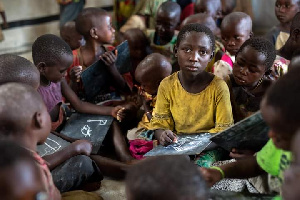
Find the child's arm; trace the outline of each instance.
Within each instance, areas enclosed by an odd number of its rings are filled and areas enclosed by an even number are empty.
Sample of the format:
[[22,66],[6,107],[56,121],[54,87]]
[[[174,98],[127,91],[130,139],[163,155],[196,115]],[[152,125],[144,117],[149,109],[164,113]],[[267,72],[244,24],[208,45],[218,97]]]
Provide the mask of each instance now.
[[67,83],[66,80],[62,80],[61,83],[62,94],[66,99],[66,100],[70,102],[71,106],[78,112],[83,113],[93,114],[104,115],[110,115],[121,120],[125,117],[126,110],[121,106],[112,107],[106,106],[100,106],[86,102],[81,101],[75,93],[70,87]]
[[[261,175],[266,172],[265,171],[261,169],[256,160],[256,157],[249,157],[249,158],[241,160],[221,166],[220,167],[222,171],[223,169],[224,174],[224,178],[235,178],[242,179],[249,178]],[[200,170],[205,179],[209,185],[210,186],[211,186],[218,182],[223,178],[221,172],[218,170],[210,168],[200,168]]]
[[80,90],[81,80],[82,66],[76,66],[71,69],[69,75],[70,73],[70,86],[75,93],[78,93]]
[[127,93],[125,92],[130,92],[130,90],[126,82],[121,75],[117,69],[115,65],[115,64],[117,57],[117,50],[113,51],[110,51],[106,52],[99,57],[99,59],[103,61],[107,67],[108,70],[112,76],[116,87],[121,91]]
[[56,167],[72,157],[78,155],[85,155],[89,156],[92,150],[92,145],[89,141],[85,140],[77,140],[65,148],[61,150],[50,155],[45,156],[42,158],[48,162],[48,166],[50,170],[54,169]]
[[167,146],[174,142],[176,142],[177,138],[175,134],[176,133],[174,133],[170,130],[156,129],[154,135],[155,133],[155,138],[159,140],[159,144],[164,145],[162,146]]

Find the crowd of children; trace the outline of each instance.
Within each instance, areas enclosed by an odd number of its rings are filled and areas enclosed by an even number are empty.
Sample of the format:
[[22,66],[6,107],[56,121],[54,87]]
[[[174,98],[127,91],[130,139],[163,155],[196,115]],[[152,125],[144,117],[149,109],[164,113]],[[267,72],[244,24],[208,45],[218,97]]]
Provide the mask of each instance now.
[[[36,38],[32,46],[33,63],[19,56],[7,54],[0,55],[0,170],[1,199],[62,199],[67,192],[75,192],[72,199],[97,199],[101,198],[86,192],[98,189],[104,176],[121,179],[125,178],[127,200],[149,199],[209,199],[209,188],[224,179],[244,179],[265,175],[270,177],[266,184],[274,196],[288,200],[297,199],[299,194],[297,189],[300,162],[298,144],[300,140],[300,106],[300,62],[299,58],[300,46],[300,2],[296,0],[276,0],[275,12],[280,24],[272,29],[265,37],[256,37],[252,31],[252,18],[244,12],[232,12],[237,1],[205,0],[186,1],[142,0],[130,2],[127,14],[124,2],[116,1],[116,9],[123,9],[118,14],[118,30],[112,26],[112,19],[108,12],[99,8],[84,8],[73,21],[61,25],[60,36],[46,34]],[[257,152],[242,146],[227,151],[213,143],[200,154],[191,156],[168,156],[145,158],[145,154],[157,145],[168,146],[177,143],[179,136],[208,133],[212,135],[221,132],[259,111],[268,126],[269,141]],[[60,133],[67,123],[69,111],[79,113],[106,116],[112,119],[100,150],[92,154],[93,141],[83,140]],[[107,80],[93,101],[88,101],[82,73],[100,61]],[[52,154],[41,157],[37,151],[37,145],[42,145],[53,134],[68,143],[66,147]],[[131,69],[121,73],[117,62],[120,55],[116,46],[127,40]],[[227,160],[231,158],[236,159],[226,164],[211,166],[214,162]]]

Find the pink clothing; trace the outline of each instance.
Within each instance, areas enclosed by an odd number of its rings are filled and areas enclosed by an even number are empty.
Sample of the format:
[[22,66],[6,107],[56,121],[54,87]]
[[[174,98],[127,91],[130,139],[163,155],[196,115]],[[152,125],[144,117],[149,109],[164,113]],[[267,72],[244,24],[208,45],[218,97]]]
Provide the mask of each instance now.
[[44,185],[48,195],[48,200],[56,200],[61,199],[61,197],[60,193],[54,184],[51,173],[47,165],[45,160],[39,156],[36,152],[32,151],[31,152],[33,156],[40,168],[42,172],[42,177]]
[[144,154],[145,154],[149,151],[153,149],[153,141],[148,141],[140,139],[135,139],[137,140],[131,140],[129,141],[130,145],[129,149],[131,154],[134,158],[139,160],[143,158]]
[[56,83],[50,82],[52,83],[48,86],[40,86],[38,89],[38,91],[42,97],[44,102],[46,105],[48,112],[50,113],[54,107],[58,104],[62,102],[62,95],[61,88],[61,84],[60,82]]

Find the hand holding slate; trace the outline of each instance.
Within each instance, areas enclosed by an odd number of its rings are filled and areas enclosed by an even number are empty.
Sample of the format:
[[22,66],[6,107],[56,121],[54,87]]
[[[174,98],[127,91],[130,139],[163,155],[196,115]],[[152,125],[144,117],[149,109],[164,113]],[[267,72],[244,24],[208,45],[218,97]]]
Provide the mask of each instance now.
[[159,139],[159,143],[164,146],[167,146],[172,143],[176,141],[177,138],[175,134],[170,130],[162,130],[158,139]]
[[81,77],[80,75],[82,71],[82,66],[77,66],[73,67],[70,71],[70,80],[74,83],[78,82],[78,80],[79,82]]
[[230,157],[233,158],[237,160],[246,158],[250,156],[253,156],[255,153],[255,151],[250,150],[246,150],[245,148],[245,150],[234,148],[233,148],[230,153]]
[[115,50],[106,52],[100,56],[99,55],[99,59],[103,61],[108,68],[108,70],[111,70],[112,67],[116,68],[115,65],[115,61],[116,63],[118,53],[116,49]]

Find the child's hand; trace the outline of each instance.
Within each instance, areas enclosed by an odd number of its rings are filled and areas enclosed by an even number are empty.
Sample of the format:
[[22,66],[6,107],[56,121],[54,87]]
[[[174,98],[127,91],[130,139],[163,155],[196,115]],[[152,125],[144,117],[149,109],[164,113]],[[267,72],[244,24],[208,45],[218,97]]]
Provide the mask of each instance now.
[[159,143],[164,146],[168,146],[168,145],[177,141],[177,138],[175,134],[170,130],[164,130],[161,134],[159,138]]
[[99,59],[103,61],[104,62],[106,66],[111,67],[113,67],[116,61],[117,57],[117,50],[113,51],[106,52],[99,57]]
[[77,155],[84,155],[88,156],[90,155],[92,150],[92,146],[91,142],[90,142],[86,140],[78,140],[76,141],[71,144],[73,147],[73,148]]
[[205,180],[209,186],[209,187],[213,186],[213,185],[221,180],[222,180],[222,175],[219,171],[215,169],[205,168],[199,168],[200,171]]
[[80,80],[80,75],[82,72],[82,66],[77,66],[73,67],[70,71],[70,78],[73,83],[79,82]]
[[244,150],[233,148],[231,152],[230,153],[230,157],[235,159],[237,160],[247,158],[247,157],[252,156],[256,153],[255,152],[251,150]]
[[115,118],[120,122],[125,118],[125,114],[124,112],[126,108],[122,106],[119,105],[115,107],[112,109],[112,111],[111,115]]

